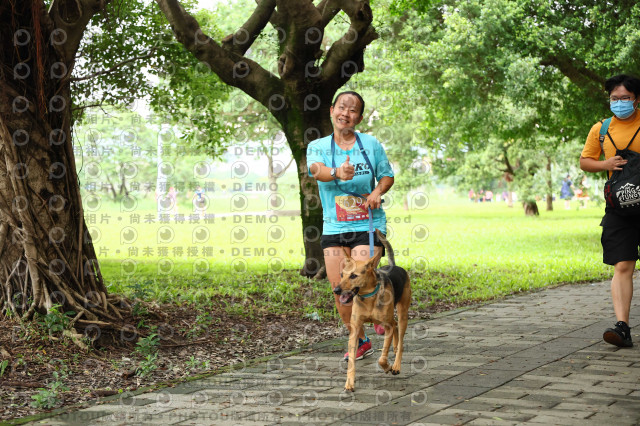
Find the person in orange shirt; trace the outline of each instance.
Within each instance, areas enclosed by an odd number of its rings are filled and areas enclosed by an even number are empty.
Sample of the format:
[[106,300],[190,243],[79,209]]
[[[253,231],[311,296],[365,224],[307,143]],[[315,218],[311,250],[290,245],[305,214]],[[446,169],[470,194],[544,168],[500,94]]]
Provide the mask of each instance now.
[[[616,153],[616,146],[621,149],[628,145],[628,149],[640,153],[640,138],[634,137],[640,128],[640,115],[637,110],[640,99],[640,79],[623,74],[612,77],[605,82],[605,90],[609,93],[610,107],[614,115],[609,126],[607,135],[601,148],[599,137],[602,121],[593,125],[588,136],[580,158],[580,168],[587,172],[598,172],[607,171],[610,177],[612,171],[621,170],[628,162]],[[605,214],[601,222],[602,232],[603,262],[615,267],[611,284],[611,290],[614,309],[617,321],[613,328],[606,329],[602,337],[606,342],[619,347],[633,347],[629,323],[630,308],[633,292],[633,275],[640,245],[640,216],[622,216],[605,207]],[[604,160],[599,160],[602,153],[604,150]]]

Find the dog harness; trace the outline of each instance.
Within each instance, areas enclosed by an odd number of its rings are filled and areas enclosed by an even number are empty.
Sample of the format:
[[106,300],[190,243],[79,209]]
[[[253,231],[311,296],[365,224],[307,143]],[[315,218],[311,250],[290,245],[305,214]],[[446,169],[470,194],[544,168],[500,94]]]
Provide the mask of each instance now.
[[[375,177],[374,170],[360,139],[357,133],[354,132],[358,146],[367,164],[372,175],[371,184],[372,191],[375,187]],[[373,257],[374,253],[374,239],[373,218],[372,208],[368,207],[369,239],[369,245],[370,257]],[[336,167],[335,160],[335,140],[332,133],[331,138],[332,169]],[[336,179],[333,180],[339,190],[353,196],[360,198],[364,198],[364,195],[349,191],[346,191],[341,188]],[[365,296],[360,297],[369,297],[377,292],[378,287],[372,294]],[[382,199],[381,202],[385,202]]]

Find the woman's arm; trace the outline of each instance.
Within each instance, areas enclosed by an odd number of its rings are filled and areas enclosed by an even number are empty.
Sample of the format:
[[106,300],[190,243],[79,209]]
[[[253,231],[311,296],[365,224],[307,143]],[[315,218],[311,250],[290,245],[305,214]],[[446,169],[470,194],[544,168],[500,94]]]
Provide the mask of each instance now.
[[324,182],[329,182],[335,180],[336,178],[342,180],[350,180],[354,177],[355,171],[354,166],[349,163],[349,160],[347,156],[347,160],[341,166],[336,168],[335,178],[331,176],[331,168],[320,162],[313,163],[309,168],[310,172],[316,180]]
[[365,204],[364,203],[365,208],[370,207],[371,209],[375,209],[380,208],[381,204],[381,197],[391,188],[394,183],[394,178],[387,176],[383,176],[379,181],[377,186],[369,195]]

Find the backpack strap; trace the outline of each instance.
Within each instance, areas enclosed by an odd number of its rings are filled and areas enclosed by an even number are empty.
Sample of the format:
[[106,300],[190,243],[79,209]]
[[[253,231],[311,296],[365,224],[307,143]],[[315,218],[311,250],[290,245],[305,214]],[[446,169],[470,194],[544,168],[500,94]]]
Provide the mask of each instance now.
[[604,120],[601,120],[602,125],[599,134],[599,140],[602,152],[604,153],[604,142],[605,138],[608,133],[608,129],[612,119],[612,117],[610,117]]

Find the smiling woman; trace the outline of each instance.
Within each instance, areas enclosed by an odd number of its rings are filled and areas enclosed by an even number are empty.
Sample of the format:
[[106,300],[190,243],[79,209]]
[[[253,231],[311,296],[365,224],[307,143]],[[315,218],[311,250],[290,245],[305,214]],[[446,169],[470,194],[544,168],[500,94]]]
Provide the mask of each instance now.
[[[370,252],[370,237],[367,232],[374,228],[379,229],[386,235],[386,216],[381,207],[382,197],[393,185],[394,176],[385,152],[378,140],[372,136],[355,132],[355,127],[362,121],[365,103],[362,97],[356,92],[348,91],[337,95],[330,109],[333,131],[332,135],[310,142],[307,151],[307,162],[310,166],[308,173],[317,180],[323,209],[323,229],[321,243],[324,254],[327,275],[333,289],[339,284],[341,271],[344,266],[345,255],[357,260],[365,261],[372,257],[379,257],[384,253],[381,242],[377,238],[373,237],[374,250]],[[345,325],[350,328],[351,304],[344,304],[338,295],[334,295],[337,309]],[[371,344],[362,329],[357,331],[361,341],[357,354],[358,359],[371,352]],[[380,333],[385,332],[380,328]]]

